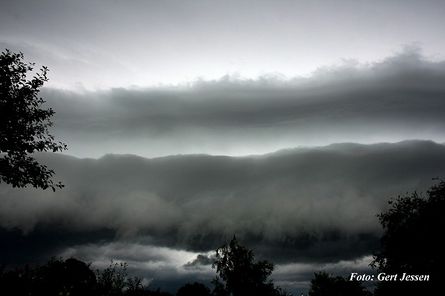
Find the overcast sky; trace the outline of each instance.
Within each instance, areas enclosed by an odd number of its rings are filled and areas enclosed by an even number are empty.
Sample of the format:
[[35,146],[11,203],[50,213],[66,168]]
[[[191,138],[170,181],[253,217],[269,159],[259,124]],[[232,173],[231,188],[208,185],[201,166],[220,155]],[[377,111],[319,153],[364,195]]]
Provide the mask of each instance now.
[[186,1],[176,0],[159,1],[155,0],[114,1],[88,0],[43,0],[37,1],[15,0],[1,0],[0,21],[0,46],[23,50],[29,58],[51,67],[50,86],[74,89],[83,88],[87,89],[185,83],[199,79],[217,79],[227,74],[238,74],[243,77],[252,78],[271,73],[290,77],[308,75],[320,67],[330,66],[352,61],[363,63],[378,61],[397,52],[405,45],[421,45],[426,57],[436,60],[444,58],[445,41],[443,27],[443,16],[445,12],[445,1],[384,0],[378,1],[349,0],[341,1],[309,1],[287,0],[274,1],[254,0],[227,0],[223,1],[201,0]]
[[312,273],[321,269],[344,274],[353,271],[365,271],[378,242],[381,231],[375,215],[385,209],[388,198],[414,190],[424,190],[431,185],[431,178],[444,176],[445,150],[445,1],[352,1],[274,1],[196,0],[192,1],[0,0],[0,48],[24,52],[26,60],[50,67],[49,82],[40,93],[56,112],[53,132],[57,139],[67,143],[69,148],[64,155],[38,155],[40,159],[56,170],[56,177],[67,186],[55,193],[27,188],[20,191],[0,184],[0,262],[14,263],[45,259],[52,255],[75,256],[104,267],[111,259],[128,261],[131,271],[170,290],[187,281],[211,279],[214,275],[209,264],[213,249],[235,233],[261,256],[279,264],[274,275],[279,284],[292,289],[307,289]]

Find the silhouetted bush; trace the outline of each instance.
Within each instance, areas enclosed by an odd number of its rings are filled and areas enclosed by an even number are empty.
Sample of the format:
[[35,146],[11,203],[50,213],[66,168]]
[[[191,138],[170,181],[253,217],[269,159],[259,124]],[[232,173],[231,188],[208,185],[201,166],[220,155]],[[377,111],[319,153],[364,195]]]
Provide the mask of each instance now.
[[28,266],[7,271],[3,268],[0,272],[0,291],[1,295],[14,296],[172,296],[171,294],[160,291],[161,290],[152,291],[142,285],[141,279],[134,277],[128,277],[125,263],[119,264],[111,264],[108,268],[94,272],[88,264],[73,258],[64,260],[60,259],[53,259],[43,266],[38,266],[34,267]]
[[196,282],[195,282],[191,284],[190,283],[186,284],[177,290],[176,296],[211,296],[210,289],[203,284]]
[[312,278],[309,292],[309,296],[368,296],[372,294],[363,287],[361,283],[357,281],[349,281],[349,280],[339,276],[332,276],[324,272],[314,273],[314,278]]
[[443,238],[443,231],[445,227],[445,182],[442,181],[428,189],[426,196],[414,193],[389,201],[390,207],[386,212],[379,215],[379,219],[384,231],[381,241],[381,249],[374,257],[373,266],[381,272],[389,274],[398,274],[400,279],[404,273],[411,274],[423,274],[430,275],[430,280],[425,282],[408,282],[404,281],[382,282],[375,291],[375,295],[439,295],[442,289],[441,285],[445,274],[444,270],[445,258],[445,242]]
[[100,295],[109,296],[115,296],[122,295],[122,292],[125,290],[127,282],[127,263],[112,263],[110,266],[103,270],[96,270],[97,285],[97,289]]
[[273,264],[267,261],[255,261],[255,257],[253,251],[239,244],[235,236],[229,243],[224,245],[216,250],[216,258],[213,265],[218,275],[213,281],[214,287],[213,294],[217,296],[223,296],[227,295],[238,296],[250,295],[265,296],[275,296],[286,295],[286,293],[274,285],[272,281],[268,279],[274,269]]
[[81,261],[71,258],[64,261],[52,259],[45,265],[33,268],[29,266],[11,271],[3,271],[0,276],[0,284],[1,290],[5,292],[5,295],[61,295],[82,296],[95,295],[95,289],[97,284],[95,275],[88,265]]

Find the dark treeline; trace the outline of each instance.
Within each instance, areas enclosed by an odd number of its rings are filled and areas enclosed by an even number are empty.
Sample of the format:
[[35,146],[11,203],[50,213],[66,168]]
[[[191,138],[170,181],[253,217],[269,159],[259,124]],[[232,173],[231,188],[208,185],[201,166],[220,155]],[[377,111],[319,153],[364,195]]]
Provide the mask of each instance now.
[[171,295],[158,291],[152,291],[143,286],[140,278],[127,276],[126,264],[112,264],[107,268],[103,270],[93,270],[90,265],[73,258],[65,259],[53,259],[41,266],[27,266],[6,271],[4,268],[0,271],[0,284],[2,295],[23,295],[74,296],[78,295],[91,296],[132,296]]
[[[10,270],[0,269],[0,289],[3,295],[12,295],[23,296],[27,295],[66,296],[155,296],[167,296],[172,294],[144,286],[141,279],[137,277],[129,277],[127,273],[127,267],[126,263],[114,264],[103,270],[93,270],[90,265],[74,258],[65,259],[52,259],[43,266],[27,266]],[[205,285],[197,282],[186,284],[177,290],[176,296],[218,296],[241,295],[276,296],[285,296],[289,294],[278,287],[268,278],[273,270],[273,264],[266,261],[255,261],[254,252],[239,244],[235,236],[229,243],[216,250],[216,258],[213,265],[218,274],[213,281],[213,291]]]
[[365,288],[361,282],[355,281],[350,281],[349,279],[339,276],[334,276],[324,272],[318,272],[314,274],[314,277],[311,281],[309,296],[323,296],[327,295],[334,296],[370,296],[373,294]]

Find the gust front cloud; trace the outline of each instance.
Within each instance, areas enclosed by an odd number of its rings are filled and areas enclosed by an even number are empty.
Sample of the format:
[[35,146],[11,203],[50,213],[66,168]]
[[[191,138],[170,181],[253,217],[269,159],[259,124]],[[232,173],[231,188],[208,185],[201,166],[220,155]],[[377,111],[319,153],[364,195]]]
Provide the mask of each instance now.
[[184,87],[163,87],[147,89],[118,89],[77,92],[46,89],[43,95],[56,111],[56,125],[54,133],[69,144],[71,154],[86,157],[99,157],[107,153],[130,153],[148,157],[188,153],[199,153],[233,155],[260,154],[288,147],[322,145],[339,142],[375,143],[385,141],[392,142],[410,139],[427,139],[441,142],[445,141],[445,85],[445,63],[427,60],[416,49],[407,49],[401,53],[378,62],[365,65],[349,63],[337,67],[321,68],[310,77],[285,80],[272,76],[251,80],[229,77],[214,81],[199,81]]
[[[342,144],[313,148],[287,150],[261,156],[231,157],[201,155],[175,156],[149,159],[128,155],[108,155],[99,159],[81,159],[60,155],[41,155],[41,160],[57,171],[57,177],[66,184],[65,188],[54,193],[29,189],[17,190],[4,185],[0,186],[2,203],[0,210],[0,224],[2,231],[3,251],[6,247],[9,254],[2,252],[5,261],[14,252],[38,252],[26,248],[26,242],[39,242],[40,250],[45,250],[45,254],[57,252],[72,245],[118,241],[146,244],[196,252],[207,252],[216,248],[235,234],[255,249],[259,255],[277,262],[299,261],[304,262],[325,262],[356,258],[371,253],[378,244],[380,229],[376,215],[384,209],[389,198],[409,191],[426,189],[432,183],[431,178],[443,176],[445,169],[445,149],[443,145],[425,141],[411,141],[392,144],[376,144],[372,145]],[[20,241],[23,248],[14,247]]]

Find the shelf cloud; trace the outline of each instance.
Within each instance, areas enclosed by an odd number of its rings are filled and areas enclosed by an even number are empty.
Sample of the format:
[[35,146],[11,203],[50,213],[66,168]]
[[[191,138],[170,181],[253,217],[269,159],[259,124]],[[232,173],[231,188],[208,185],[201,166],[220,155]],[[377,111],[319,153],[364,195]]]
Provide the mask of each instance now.
[[409,48],[397,55],[369,65],[349,65],[321,69],[309,78],[285,80],[275,77],[265,77],[254,80],[245,80],[227,77],[220,80],[197,82],[189,86],[140,89],[115,89],[93,92],[73,92],[47,88],[43,95],[56,111],[56,125],[55,134],[69,144],[71,154],[84,157],[99,157],[107,153],[129,153],[149,157],[176,154],[199,153],[232,155],[261,154],[288,147],[325,145],[338,142],[357,142],[361,143],[394,142],[410,139],[424,139],[445,142],[445,86],[445,63],[429,61],[422,56],[417,49]]
[[371,272],[368,265],[379,246],[382,228],[376,215],[388,208],[388,200],[414,191],[423,192],[435,183],[434,178],[445,178],[445,41],[443,29],[445,1],[343,1],[259,0],[191,1],[16,0],[0,2],[0,48],[23,53],[26,62],[35,62],[35,71],[43,64],[49,68],[49,79],[39,94],[55,112],[49,132],[57,140],[67,144],[68,150],[61,153],[34,154],[37,160],[55,171],[54,179],[65,184],[64,188],[53,192],[0,184],[0,266],[47,262],[51,256],[76,257],[98,268],[106,267],[111,261],[128,263],[130,274],[142,277],[145,283],[172,292],[186,282],[200,281],[208,284],[215,274],[211,267],[215,249],[235,236],[258,257],[275,263],[274,282],[298,294],[306,294],[313,272],[324,269],[337,275],[353,272]]
[[[261,256],[269,257],[277,262],[299,261],[326,262],[351,259],[369,254],[378,244],[380,228],[376,215],[386,208],[388,199],[408,191],[425,189],[434,182],[430,178],[442,176],[445,169],[445,146],[427,141],[409,141],[392,144],[359,145],[355,144],[339,144],[316,148],[292,149],[261,156],[239,157],[196,155],[166,157],[149,159],[128,155],[108,155],[98,159],[81,159],[60,155],[41,155],[40,159],[56,170],[58,179],[67,185],[65,189],[52,193],[30,189],[17,190],[1,184],[2,206],[0,210],[0,224],[5,242],[22,241],[27,253],[26,240],[44,243],[41,235],[52,238],[46,241],[45,256],[53,247],[53,252],[79,244],[118,241],[125,241],[197,252],[208,252],[219,246],[235,234],[254,247]],[[5,239],[15,230],[15,239]],[[20,248],[11,247],[11,251],[19,252]]]

